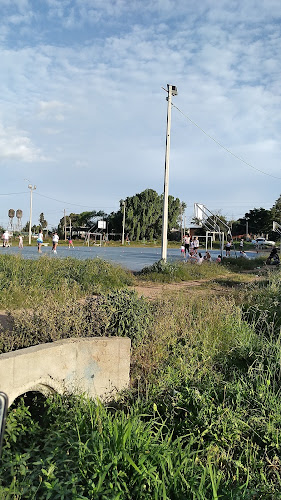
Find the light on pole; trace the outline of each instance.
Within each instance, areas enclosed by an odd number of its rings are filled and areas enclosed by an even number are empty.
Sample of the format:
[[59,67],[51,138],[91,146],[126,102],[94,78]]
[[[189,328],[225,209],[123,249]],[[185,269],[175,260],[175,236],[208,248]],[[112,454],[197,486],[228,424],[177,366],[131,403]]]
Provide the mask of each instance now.
[[36,185],[32,186],[32,184],[29,184],[28,187],[30,190],[30,211],[29,228],[29,245],[31,245],[31,235],[32,217],[32,194],[33,190],[36,190]]
[[123,215],[122,232],[122,240],[121,244],[124,245],[124,240],[125,240],[124,236],[125,230],[125,211],[126,203],[123,199],[122,201],[123,209]]
[[178,94],[176,86],[167,84],[168,90],[168,97],[166,98],[168,102],[167,111],[167,119],[166,142],[165,167],[164,184],[164,198],[163,203],[162,226],[162,258],[166,263],[167,257],[167,243],[168,221],[168,198],[169,176],[169,172],[170,150],[170,139],[171,117],[171,100],[172,96],[176,96]]

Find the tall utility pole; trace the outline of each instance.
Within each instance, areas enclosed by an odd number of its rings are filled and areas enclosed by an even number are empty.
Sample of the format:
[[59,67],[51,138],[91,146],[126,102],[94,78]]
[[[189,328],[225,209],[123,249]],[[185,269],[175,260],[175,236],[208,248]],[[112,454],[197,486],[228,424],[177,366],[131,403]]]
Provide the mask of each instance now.
[[249,218],[247,217],[245,218],[246,224],[246,235],[245,240],[248,241],[248,234],[249,230],[248,229],[248,224]]
[[123,207],[123,216],[122,231],[122,245],[124,245],[124,241],[125,225],[125,210],[126,202],[124,201],[122,201]]
[[67,230],[66,225],[66,211],[64,208],[64,230],[65,242],[67,238],[66,237]]
[[162,258],[166,263],[167,257],[167,243],[168,221],[168,198],[169,176],[169,172],[170,150],[170,139],[171,117],[171,97],[178,94],[176,86],[171,85],[167,84],[168,90],[168,97],[166,98],[168,102],[167,111],[167,119],[166,142],[165,167],[164,186],[163,214],[162,215]]
[[180,205],[180,219],[181,223],[180,227],[181,231],[181,244],[183,241],[183,219],[182,206],[182,202]]
[[33,190],[36,190],[36,185],[32,186],[32,184],[29,184],[28,187],[30,190],[30,212],[29,229],[29,245],[31,245],[31,236],[32,218],[32,194]]

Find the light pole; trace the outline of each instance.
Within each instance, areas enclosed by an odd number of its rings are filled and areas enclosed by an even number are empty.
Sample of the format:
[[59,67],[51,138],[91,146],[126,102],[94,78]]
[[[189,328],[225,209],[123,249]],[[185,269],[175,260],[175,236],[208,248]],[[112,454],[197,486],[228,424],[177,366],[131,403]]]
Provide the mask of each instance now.
[[32,217],[32,194],[33,190],[36,190],[36,185],[32,186],[32,184],[29,184],[28,187],[30,190],[30,212],[29,229],[29,245],[31,245],[31,235]]
[[168,90],[168,97],[166,98],[168,102],[167,111],[167,119],[166,142],[165,167],[164,184],[164,198],[163,203],[162,226],[162,258],[166,263],[167,257],[167,243],[168,221],[168,198],[169,176],[169,172],[170,150],[170,138],[171,116],[171,97],[178,94],[176,86],[171,85],[167,84]]
[[245,217],[246,225],[246,241],[248,241],[248,225],[249,217]]
[[125,209],[126,203],[123,199],[122,203],[123,205],[123,216],[122,231],[122,245],[124,245],[124,240],[125,224]]

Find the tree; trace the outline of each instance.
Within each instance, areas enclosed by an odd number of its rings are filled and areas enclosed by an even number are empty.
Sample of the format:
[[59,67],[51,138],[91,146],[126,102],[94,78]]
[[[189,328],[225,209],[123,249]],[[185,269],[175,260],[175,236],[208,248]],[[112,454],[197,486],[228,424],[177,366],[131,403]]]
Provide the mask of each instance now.
[[46,229],[48,225],[47,221],[45,220],[44,213],[41,213],[39,217],[39,221],[40,225],[42,228],[42,229]]
[[87,231],[96,224],[97,220],[103,217],[108,217],[103,211],[98,211],[92,210],[94,211],[86,211],[79,214],[72,213],[68,216],[61,218],[58,227],[58,232],[61,236],[64,232],[64,223],[68,228],[70,225],[71,220],[71,226],[73,230],[78,230],[78,228],[83,228]]
[[272,229],[272,214],[271,210],[267,210],[261,207],[260,209],[255,208],[246,213],[244,217],[239,219],[233,225],[233,234],[246,234],[246,220],[248,220],[248,231],[250,234],[254,234],[269,233]]
[[278,199],[276,201],[272,208],[271,207],[272,220],[278,222],[280,225],[281,223],[281,194]]
[[[162,227],[163,195],[158,196],[157,192],[151,189],[147,189],[131,197],[127,197],[125,201],[125,232],[128,233],[131,240],[138,240],[142,239],[153,240],[151,239],[161,237]],[[168,231],[177,226],[178,228],[181,210],[181,206],[185,209],[185,204],[181,203],[179,199],[169,195],[168,204]],[[115,232],[122,233],[123,213],[123,200],[121,200],[119,211],[111,214],[108,218],[109,232],[114,229]]]

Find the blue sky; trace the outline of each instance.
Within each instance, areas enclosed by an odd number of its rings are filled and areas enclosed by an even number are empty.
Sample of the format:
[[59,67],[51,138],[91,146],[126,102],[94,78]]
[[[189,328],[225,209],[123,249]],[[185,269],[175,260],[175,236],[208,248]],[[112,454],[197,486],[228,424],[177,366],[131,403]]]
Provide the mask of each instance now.
[[[1,177],[0,200],[0,225],[8,226],[8,209],[23,209],[23,223],[29,219],[29,182],[37,186],[33,199],[33,220],[36,224],[43,211],[50,227],[56,226],[65,209],[67,213],[96,209],[109,213],[118,209],[120,200],[150,187],[159,193],[163,191],[167,102],[163,88],[169,83],[177,86],[178,94],[172,101],[181,110],[172,109],[170,176],[169,193],[187,203],[186,219],[192,214],[194,202],[202,203],[212,210],[219,210],[230,219],[243,216],[246,211],[255,207],[270,208],[281,193],[281,97],[280,93],[281,43],[281,8],[279,0],[200,0],[138,0],[0,0],[0,159]],[[246,162],[240,161],[217,144],[186,118],[187,116],[226,148]]]

